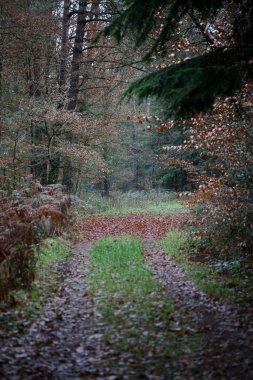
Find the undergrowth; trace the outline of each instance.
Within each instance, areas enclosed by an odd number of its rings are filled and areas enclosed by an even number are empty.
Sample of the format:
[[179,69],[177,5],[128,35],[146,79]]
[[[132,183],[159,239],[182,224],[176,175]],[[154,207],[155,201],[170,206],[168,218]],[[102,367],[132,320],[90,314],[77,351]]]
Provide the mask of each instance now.
[[169,255],[182,267],[188,272],[198,288],[215,298],[224,300],[225,302],[232,303],[242,303],[240,304],[252,303],[253,295],[253,277],[251,268],[248,266],[235,259],[222,259],[210,254],[203,258],[202,256],[193,251],[191,240],[186,231],[181,231],[174,229],[168,233],[166,237],[160,240],[160,243],[165,251],[165,253]]
[[57,237],[45,239],[40,247],[35,254],[36,260],[36,278],[29,290],[23,289],[9,292],[8,298],[0,303],[0,340],[2,335],[6,338],[6,334],[11,333],[23,333],[33,318],[40,314],[48,297],[56,290],[56,284],[59,278],[59,272],[55,271],[55,264],[65,259],[70,251],[72,244],[70,241],[66,241]]
[[[141,243],[138,239],[130,237],[108,237],[100,240],[91,251],[91,264],[89,278],[89,286],[96,303],[97,313],[110,328],[104,338],[109,345],[120,355],[130,351],[134,361],[138,362],[138,367],[144,366],[141,373],[145,373],[145,368],[149,368],[155,374],[168,373],[169,359],[176,356],[180,352],[176,341],[181,338],[182,330],[174,319],[173,305],[161,286],[153,278],[152,274],[145,261],[142,254],[143,250]],[[146,367],[145,359],[149,363]]]
[[[0,300],[7,299],[10,291],[20,289],[28,289],[32,284],[36,275],[35,254],[35,249],[45,237],[52,236],[57,236],[66,232],[71,227],[71,200],[70,196],[64,193],[61,185],[49,185],[45,187],[40,186],[36,183],[27,181],[25,187],[23,183],[11,190],[0,190]],[[0,187],[6,184],[5,179],[0,176]]]
[[45,280],[48,276],[49,273],[52,269],[52,267],[55,263],[65,259],[71,248],[72,244],[70,241],[67,241],[60,238],[48,238],[44,240],[42,245],[37,252],[36,255],[37,260],[36,265],[36,278]]

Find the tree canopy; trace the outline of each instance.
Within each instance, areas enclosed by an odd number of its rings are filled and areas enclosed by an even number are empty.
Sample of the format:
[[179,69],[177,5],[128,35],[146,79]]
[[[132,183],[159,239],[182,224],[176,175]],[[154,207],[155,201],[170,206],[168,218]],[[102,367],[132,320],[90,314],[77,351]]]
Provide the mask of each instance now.
[[212,107],[214,100],[217,96],[227,96],[232,94],[242,86],[243,81],[252,78],[252,65],[253,47],[252,43],[253,31],[253,6],[251,1],[184,1],[152,0],[145,1],[133,0],[123,0],[120,15],[106,28],[105,33],[115,37],[119,41],[133,33],[136,48],[148,42],[149,46],[148,51],[142,59],[151,61],[160,56],[166,57],[168,50],[166,44],[178,41],[177,31],[183,23],[187,25],[188,34],[194,36],[198,39],[199,47],[190,49],[189,55],[182,60],[172,64],[168,63],[165,68],[153,67],[151,73],[132,83],[126,95],[136,95],[140,98],[146,98],[150,96],[154,96],[166,102],[169,112],[176,117],[184,117],[205,111]]

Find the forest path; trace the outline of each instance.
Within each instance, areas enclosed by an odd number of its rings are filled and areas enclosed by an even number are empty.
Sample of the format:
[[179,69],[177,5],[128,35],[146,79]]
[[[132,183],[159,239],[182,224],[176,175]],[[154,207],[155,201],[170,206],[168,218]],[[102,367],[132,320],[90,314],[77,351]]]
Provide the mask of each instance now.
[[[57,290],[48,300],[42,315],[29,325],[23,335],[13,335],[0,346],[0,380],[62,380],[101,379],[114,380],[126,379],[133,380],[144,379],[151,380],[210,379],[248,380],[253,379],[253,369],[252,344],[253,334],[252,313],[226,306],[214,301],[196,289],[193,283],[175,263],[165,256],[155,241],[162,236],[168,228],[179,226],[188,216],[180,213],[176,215],[167,216],[155,215],[135,215],[119,217],[89,217],[81,224],[85,237],[75,249],[74,253],[65,263],[59,264],[58,270],[62,278]],[[124,362],[124,357],[115,353],[113,347],[106,344],[103,338],[107,331],[107,327],[101,320],[97,314],[93,299],[89,293],[86,279],[88,272],[89,252],[94,242],[103,236],[118,235],[124,234],[137,235],[142,238],[149,263],[153,270],[158,281],[164,285],[175,306],[175,316],[183,322],[179,340],[185,346],[193,336],[198,338],[198,346],[185,351],[175,360],[171,362],[170,370],[174,375],[167,376],[151,375],[141,374],[136,363],[131,364]],[[117,367],[112,366],[114,362],[120,363]]]
[[157,281],[161,283],[165,288],[173,302],[176,310],[187,331],[184,331],[186,343],[193,333],[199,341],[198,348],[191,349],[179,359],[179,370],[174,368],[175,378],[182,379],[210,379],[249,380],[253,379],[253,317],[252,310],[237,306],[230,306],[215,300],[199,290],[183,269],[178,266],[171,258],[165,255],[161,247],[157,244],[157,240],[163,237],[170,228],[179,228],[188,218],[187,214],[181,212],[173,215],[134,214],[121,217],[106,217],[92,218],[82,227],[88,239],[111,235],[120,235],[125,234],[136,235],[142,239],[147,259],[150,267],[154,273]]

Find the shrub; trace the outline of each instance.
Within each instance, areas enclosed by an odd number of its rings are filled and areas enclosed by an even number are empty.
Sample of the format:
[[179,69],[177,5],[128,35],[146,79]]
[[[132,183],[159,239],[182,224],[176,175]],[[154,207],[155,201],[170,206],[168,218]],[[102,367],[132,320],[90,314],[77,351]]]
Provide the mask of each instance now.
[[192,118],[189,132],[188,148],[198,150],[200,158],[198,172],[194,174],[199,186],[198,191],[193,196],[193,201],[199,205],[199,209],[195,223],[197,229],[196,234],[201,246],[221,256],[242,257],[252,256],[253,248],[253,171],[252,167],[253,153],[252,147],[253,143],[252,110],[248,111],[245,105],[247,99],[251,99],[252,84],[243,89],[239,97],[234,97],[216,100],[213,111],[206,115]]
[[12,191],[0,190],[0,298],[6,298],[10,289],[29,287],[35,276],[35,265],[34,250],[43,237],[62,233],[70,224],[70,207],[71,205],[70,196],[63,193],[62,188],[58,185],[54,185],[42,187],[38,184],[29,182],[29,192],[27,192],[27,187],[20,187]]

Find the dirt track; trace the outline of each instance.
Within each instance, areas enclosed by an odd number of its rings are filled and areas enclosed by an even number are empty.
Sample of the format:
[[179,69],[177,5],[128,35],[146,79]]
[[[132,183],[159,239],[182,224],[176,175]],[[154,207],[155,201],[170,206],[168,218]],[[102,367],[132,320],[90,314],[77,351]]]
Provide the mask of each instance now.
[[[48,300],[43,314],[31,323],[27,322],[24,334],[9,333],[8,339],[2,338],[0,353],[0,378],[4,380],[65,380],[96,379],[100,380],[141,379],[157,380],[168,379],[211,379],[248,380],[253,379],[253,327],[251,311],[233,308],[218,303],[199,291],[178,266],[162,252],[155,242],[168,227],[178,226],[185,220],[185,216],[162,217],[140,216],[129,217],[102,217],[86,221],[83,225],[83,230],[86,236],[75,249],[68,261],[58,266],[57,270],[61,273],[62,280],[57,285],[57,290]],[[113,347],[108,347],[103,338],[107,328],[96,315],[93,300],[88,291],[86,283],[86,276],[88,268],[89,252],[92,242],[104,235],[120,235],[123,231],[128,234],[137,234],[143,239],[146,255],[156,277],[166,288],[175,305],[176,312],[186,326],[181,339],[187,345],[188,336],[200,338],[198,347],[185,353],[170,365],[170,370],[167,377],[140,372],[138,365],[126,363],[124,354],[116,356]],[[118,362],[114,368],[107,363]]]

